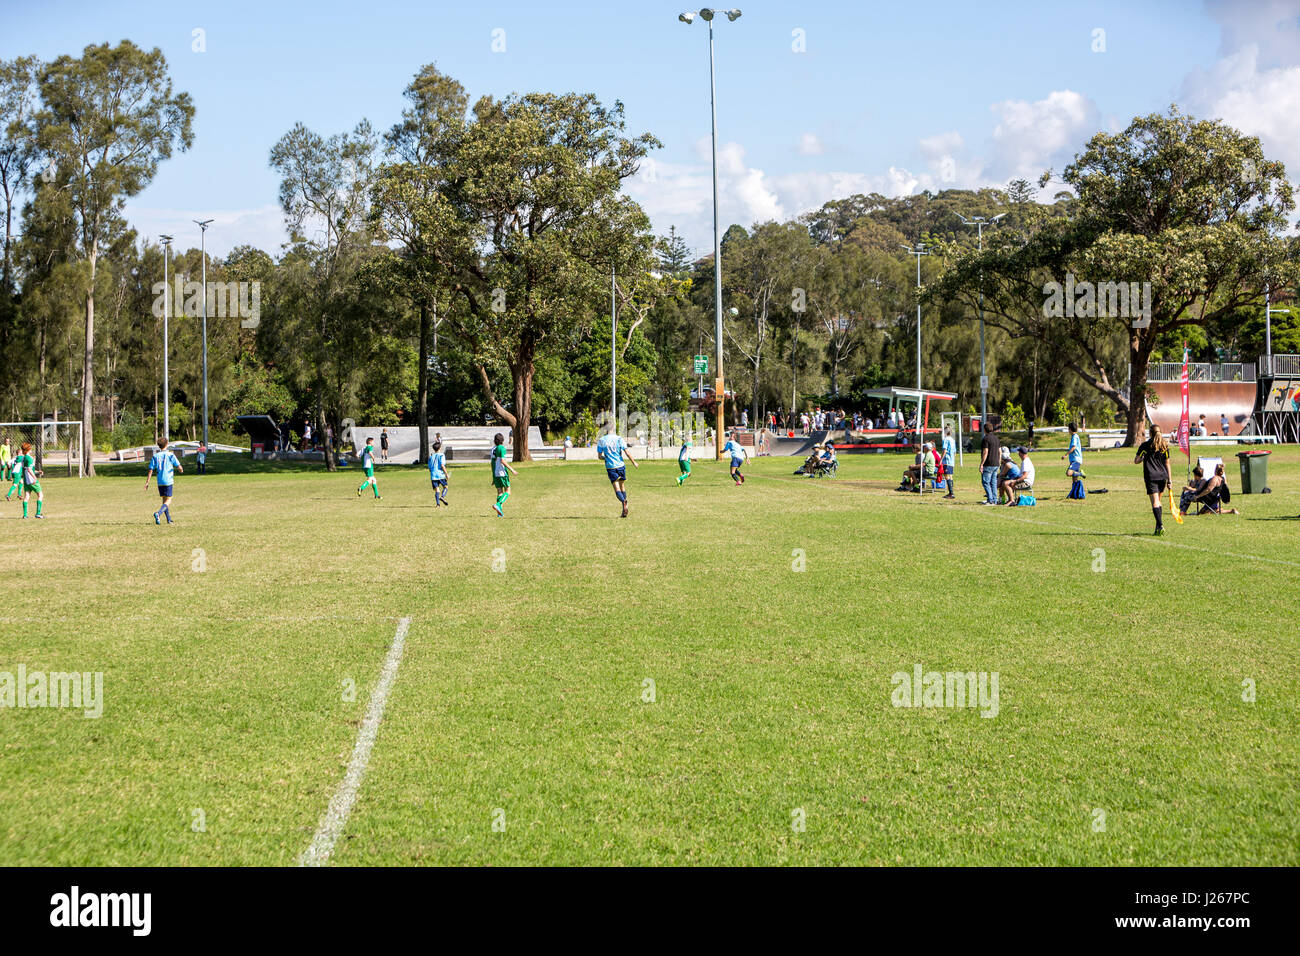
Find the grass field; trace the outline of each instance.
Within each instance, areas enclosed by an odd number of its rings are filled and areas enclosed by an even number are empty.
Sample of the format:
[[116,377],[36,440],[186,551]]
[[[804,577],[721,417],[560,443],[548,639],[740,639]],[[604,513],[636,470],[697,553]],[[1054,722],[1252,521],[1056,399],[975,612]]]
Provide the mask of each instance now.
[[[423,469],[381,468],[382,501],[356,498],[357,473],[270,466],[256,472],[179,477],[175,527],[155,527],[139,465],[103,469],[100,478],[46,480],[47,520],[20,522],[12,502],[0,514],[0,670],[104,672],[102,717],[67,709],[0,708],[0,864],[293,865],[308,846],[340,783],[401,618],[411,624],[359,796],[333,853],[333,864],[1300,864],[1300,650],[1294,609],[1300,588],[1300,448],[1272,454],[1269,496],[1235,496],[1241,516],[1189,519],[1158,540],[1130,451],[1090,454],[1087,485],[1110,493],[1070,502],[1056,451],[1040,458],[1037,508],[979,508],[977,468],[959,470],[958,502],[893,493],[902,458],[846,455],[837,480],[794,480],[794,459],[760,459],[738,489],[720,465],[700,463],[685,489],[674,484],[675,462],[648,463],[630,475],[631,516],[625,522],[597,464],[522,465],[502,521],[483,464],[452,468],[449,509],[436,511]],[[998,709],[893,707],[891,675],[924,670],[998,673]]]

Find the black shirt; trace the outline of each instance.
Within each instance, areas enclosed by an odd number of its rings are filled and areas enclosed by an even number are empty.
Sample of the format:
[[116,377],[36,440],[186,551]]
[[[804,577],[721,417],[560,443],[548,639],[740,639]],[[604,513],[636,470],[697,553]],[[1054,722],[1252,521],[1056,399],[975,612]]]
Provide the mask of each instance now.
[[998,467],[1000,458],[1000,441],[995,433],[990,432],[984,434],[981,444],[981,450],[988,452],[984,455],[982,467]]
[[1145,482],[1157,482],[1162,481],[1168,483],[1170,479],[1168,464],[1168,454],[1160,455],[1155,451],[1153,440],[1149,439],[1138,447],[1137,456],[1142,460]]

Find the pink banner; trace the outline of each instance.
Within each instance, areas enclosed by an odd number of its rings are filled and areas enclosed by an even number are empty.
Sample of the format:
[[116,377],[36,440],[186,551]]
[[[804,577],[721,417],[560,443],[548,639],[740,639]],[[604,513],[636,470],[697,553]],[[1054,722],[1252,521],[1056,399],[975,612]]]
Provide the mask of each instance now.
[[1189,434],[1190,430],[1189,395],[1188,351],[1185,346],[1184,353],[1184,359],[1180,382],[1181,382],[1181,414],[1178,432],[1178,445],[1190,459],[1190,447]]

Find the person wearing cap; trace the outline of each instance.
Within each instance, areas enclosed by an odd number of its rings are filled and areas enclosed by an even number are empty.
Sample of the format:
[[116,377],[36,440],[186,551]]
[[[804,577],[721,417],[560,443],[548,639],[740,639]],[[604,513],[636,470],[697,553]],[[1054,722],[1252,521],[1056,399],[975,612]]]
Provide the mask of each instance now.
[[1027,450],[1023,445],[1015,449],[1019,459],[1019,465],[1008,460],[1007,471],[1002,483],[1002,490],[1007,497],[1007,506],[1013,506],[1018,503],[1019,491],[1031,491],[1035,478],[1035,468]]

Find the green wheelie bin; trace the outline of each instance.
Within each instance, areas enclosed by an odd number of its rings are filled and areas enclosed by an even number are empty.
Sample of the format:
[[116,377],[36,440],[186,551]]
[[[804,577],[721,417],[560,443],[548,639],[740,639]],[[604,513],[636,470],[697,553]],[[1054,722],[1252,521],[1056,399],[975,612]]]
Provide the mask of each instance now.
[[1262,494],[1272,492],[1267,486],[1267,475],[1269,450],[1253,450],[1236,453],[1239,460],[1241,483],[1241,490],[1243,494]]

